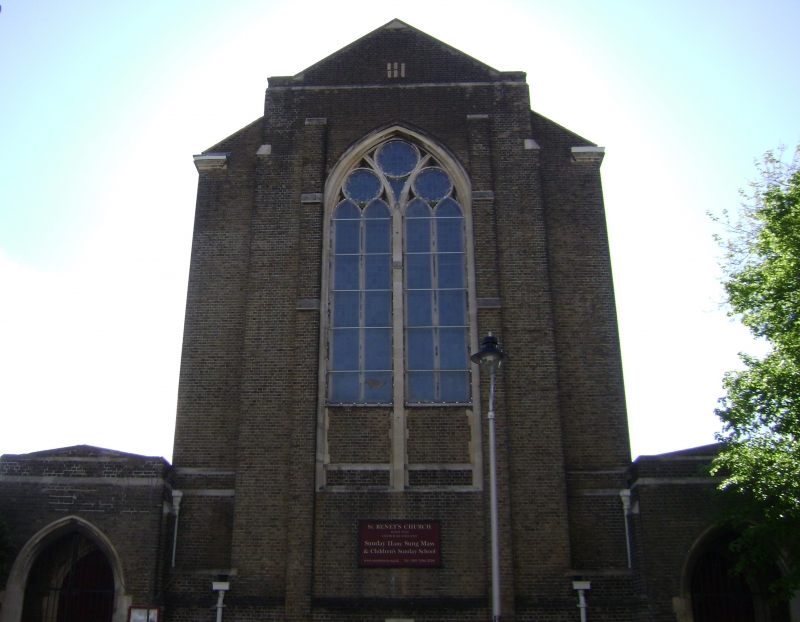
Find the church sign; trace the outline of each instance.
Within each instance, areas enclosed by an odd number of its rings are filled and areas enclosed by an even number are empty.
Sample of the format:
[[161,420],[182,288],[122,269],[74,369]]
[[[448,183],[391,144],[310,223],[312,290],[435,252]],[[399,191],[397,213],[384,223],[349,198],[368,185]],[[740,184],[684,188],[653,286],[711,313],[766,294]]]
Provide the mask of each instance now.
[[359,522],[359,567],[440,567],[440,525],[438,520],[429,521],[407,520],[386,520],[382,521],[363,520]]

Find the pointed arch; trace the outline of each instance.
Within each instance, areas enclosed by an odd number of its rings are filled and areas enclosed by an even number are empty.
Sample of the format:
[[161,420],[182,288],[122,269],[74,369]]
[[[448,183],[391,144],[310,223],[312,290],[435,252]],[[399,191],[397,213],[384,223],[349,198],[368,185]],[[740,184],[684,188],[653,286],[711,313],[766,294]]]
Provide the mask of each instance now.
[[324,200],[326,223],[330,212],[335,206],[337,193],[347,175],[357,163],[361,161],[365,155],[382,143],[394,138],[405,139],[414,144],[418,144],[431,154],[451,176],[459,196],[467,203],[463,206],[466,212],[471,213],[471,183],[465,169],[452,153],[433,139],[420,132],[399,124],[394,124],[382,129],[376,130],[358,141],[343,153],[327,178],[324,189]]
[[[474,489],[482,488],[479,380],[469,361],[469,352],[477,349],[477,303],[475,285],[471,182],[462,164],[448,149],[422,132],[394,123],[370,133],[348,148],[340,157],[325,181],[323,200],[323,257],[321,275],[321,302],[318,395],[317,487],[325,486],[325,466],[329,458],[327,443],[327,406],[368,405],[392,408],[391,464],[377,467],[390,469],[390,489],[403,490],[406,478],[405,407],[420,405],[459,405],[469,409],[471,420],[471,460]],[[375,201],[387,206],[391,220],[390,244],[386,252],[368,248],[369,226],[369,208]],[[427,223],[417,223],[417,229],[429,230],[426,250],[407,248],[415,202],[425,203]],[[408,319],[413,295],[422,300],[427,292],[432,319],[418,326]],[[410,285],[411,263],[428,260],[433,278],[429,284]],[[380,301],[390,309],[389,324],[370,323],[369,299]],[[432,355],[413,359],[412,339],[422,342]],[[369,285],[370,271],[379,263],[380,280],[391,274],[385,285]],[[412,213],[405,214],[406,206],[412,206]],[[351,206],[360,211],[357,220]]]
[[[730,543],[738,535],[726,527],[714,524],[710,526],[696,538],[685,558],[681,575],[681,599],[682,622],[718,622],[728,620],[739,622],[788,622],[791,618],[789,611],[789,602],[771,606],[763,594],[767,580],[764,576],[756,585],[750,579],[731,573],[734,561],[729,550]],[[774,568],[776,574],[786,571],[781,560],[776,560]],[[796,597],[791,606],[795,608]]]
[[41,553],[63,536],[73,533],[78,533],[90,540],[105,556],[111,568],[114,580],[114,600],[112,622],[122,622],[126,621],[129,599],[125,593],[125,581],[122,563],[114,546],[106,535],[88,521],[78,516],[72,515],[53,522],[41,529],[29,539],[17,556],[11,568],[6,586],[6,601],[0,611],[0,622],[20,622],[22,614],[25,589],[30,572]]

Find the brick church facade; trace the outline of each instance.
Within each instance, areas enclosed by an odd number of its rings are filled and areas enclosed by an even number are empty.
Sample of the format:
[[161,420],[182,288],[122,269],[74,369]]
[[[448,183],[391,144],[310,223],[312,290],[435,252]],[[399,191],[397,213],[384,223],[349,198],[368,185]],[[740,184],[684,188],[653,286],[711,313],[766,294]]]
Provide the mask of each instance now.
[[[0,458],[0,514],[9,524],[15,554],[2,595],[0,621],[145,620],[192,622],[216,620],[434,621],[491,619],[487,381],[468,357],[491,331],[511,357],[498,375],[496,399],[503,619],[516,620],[693,621],[714,620],[715,597],[702,581],[726,534],[714,525],[713,480],[699,473],[717,449],[713,446],[631,461],[615,305],[600,175],[604,149],[532,111],[524,72],[499,72],[396,19],[295,76],[270,78],[263,116],[195,158],[199,179],[184,334],[173,462],[84,446]],[[740,593],[745,620],[790,620],[791,612],[766,607],[756,585],[730,585],[726,594]],[[106,577],[93,605],[80,600],[89,576]],[[413,543],[394,549],[386,529],[402,528]]]

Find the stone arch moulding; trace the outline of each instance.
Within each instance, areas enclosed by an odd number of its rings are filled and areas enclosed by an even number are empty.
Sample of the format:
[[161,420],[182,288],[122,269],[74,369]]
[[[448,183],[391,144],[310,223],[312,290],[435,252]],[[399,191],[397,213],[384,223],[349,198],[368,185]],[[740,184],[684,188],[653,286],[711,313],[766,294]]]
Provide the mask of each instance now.
[[691,591],[692,575],[695,565],[707,544],[723,534],[724,530],[715,524],[708,527],[699,535],[695,538],[686,555],[681,569],[679,594],[673,598],[673,608],[676,614],[678,622],[693,622]]
[[5,602],[0,610],[0,622],[19,622],[21,619],[25,588],[29,572],[41,552],[58,538],[70,532],[78,532],[92,540],[106,556],[111,566],[115,583],[113,622],[125,622],[131,598],[125,594],[125,585],[123,569],[117,551],[107,536],[85,519],[73,515],[57,520],[43,528],[27,541],[13,563],[6,586],[6,595]]
[[399,124],[393,124],[382,129],[376,130],[357,141],[342,154],[326,180],[324,190],[326,217],[335,205],[335,195],[344,178],[353,166],[379,144],[392,138],[404,138],[421,146],[431,153],[448,171],[452,176],[458,192],[465,197],[470,197],[470,206],[464,206],[466,211],[471,212],[471,186],[468,174],[459,161],[457,157],[435,140],[426,136],[422,133]]
[[[464,213],[465,222],[468,305],[468,320],[470,328],[470,347],[472,352],[478,349],[476,284],[472,208],[472,189],[469,175],[457,157],[439,141],[421,132],[398,123],[392,123],[363,136],[344,151],[326,178],[323,199],[323,259],[321,269],[320,308],[324,309],[329,297],[329,263],[326,259],[328,254],[331,234],[331,215],[337,204],[339,190],[347,175],[370,152],[381,144],[393,139],[399,139],[414,143],[429,153],[450,176]],[[326,334],[328,327],[327,313],[320,313],[320,331],[318,377],[316,489],[324,487],[327,449],[326,430],[326,403],[327,349]],[[390,469],[390,489],[399,492],[405,490],[405,414],[403,400],[395,398],[392,419],[392,453]],[[472,421],[471,460],[473,475],[473,483],[469,490],[482,490],[482,455],[479,382],[477,367],[473,365],[471,387],[471,415]],[[402,265],[402,248],[393,244],[392,266]],[[402,227],[399,214],[393,211],[393,236]]]

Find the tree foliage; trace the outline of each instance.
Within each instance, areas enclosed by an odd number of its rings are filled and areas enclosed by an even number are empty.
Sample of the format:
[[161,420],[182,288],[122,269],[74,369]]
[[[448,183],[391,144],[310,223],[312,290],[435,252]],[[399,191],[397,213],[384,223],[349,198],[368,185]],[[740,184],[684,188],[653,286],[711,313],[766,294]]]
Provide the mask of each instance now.
[[712,466],[712,473],[723,474],[722,490],[726,517],[742,535],[731,545],[739,553],[737,571],[762,576],[779,558],[788,572],[768,585],[776,598],[787,599],[800,587],[800,144],[789,162],[784,161],[784,149],[767,152],[757,167],[759,176],[743,194],[742,208],[733,216],[727,213],[716,219],[726,232],[718,238],[725,252],[722,262],[724,287],[730,315],[738,318],[757,337],[766,339],[771,351],[762,359],[741,354],[744,370],[727,372],[722,382],[726,393],[715,412],[724,425],[717,437],[724,447]]

